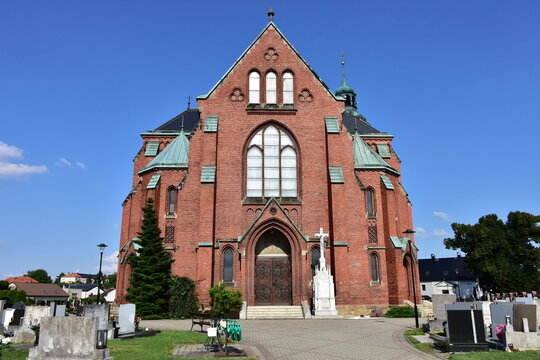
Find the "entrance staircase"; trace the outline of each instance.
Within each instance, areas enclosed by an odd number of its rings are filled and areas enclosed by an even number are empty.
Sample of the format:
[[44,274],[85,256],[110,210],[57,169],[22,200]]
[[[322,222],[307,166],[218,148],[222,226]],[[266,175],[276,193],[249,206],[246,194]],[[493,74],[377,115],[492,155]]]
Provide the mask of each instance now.
[[[417,308],[419,313],[419,316],[425,317],[429,316],[433,314],[433,306],[432,302],[426,300],[422,300],[422,303],[417,304]],[[414,303],[408,300],[404,300],[404,304],[405,306],[414,307]]]
[[247,306],[247,319],[304,319],[304,315],[301,306]]

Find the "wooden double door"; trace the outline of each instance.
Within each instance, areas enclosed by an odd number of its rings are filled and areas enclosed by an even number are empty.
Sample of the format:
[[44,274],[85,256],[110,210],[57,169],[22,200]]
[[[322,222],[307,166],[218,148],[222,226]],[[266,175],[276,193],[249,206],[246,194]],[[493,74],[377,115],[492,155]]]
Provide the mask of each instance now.
[[290,259],[288,257],[270,258],[260,258],[256,259],[255,270],[255,301],[256,305],[291,305],[292,301],[292,279]]

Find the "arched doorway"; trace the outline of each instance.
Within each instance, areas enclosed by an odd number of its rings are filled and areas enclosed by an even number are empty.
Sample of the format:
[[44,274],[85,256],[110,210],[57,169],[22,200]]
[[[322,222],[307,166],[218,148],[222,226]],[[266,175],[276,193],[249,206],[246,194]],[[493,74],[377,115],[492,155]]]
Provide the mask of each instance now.
[[275,229],[270,229],[264,233],[258,241],[255,248],[255,272],[254,277],[255,305],[292,305],[292,282],[291,259],[291,248],[289,242],[279,230]]

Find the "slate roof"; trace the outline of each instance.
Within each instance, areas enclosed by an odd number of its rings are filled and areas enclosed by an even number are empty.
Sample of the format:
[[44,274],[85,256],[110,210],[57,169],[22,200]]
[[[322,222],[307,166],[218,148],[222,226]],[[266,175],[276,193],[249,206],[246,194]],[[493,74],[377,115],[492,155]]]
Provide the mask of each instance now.
[[[453,257],[449,258],[441,258],[419,259],[419,269],[421,282],[450,281],[463,281],[467,280],[474,281],[479,277],[479,275],[466,270],[465,265],[464,257]],[[456,275],[456,269],[458,269],[458,273]]]
[[40,298],[47,297],[69,297],[69,295],[61,288],[56,284],[34,283],[14,283],[18,290],[22,290],[26,292],[27,296],[32,297],[42,297]]
[[354,155],[355,169],[373,170],[378,169],[382,170],[386,170],[399,175],[399,171],[396,170],[392,167],[374,150],[367,144],[362,140],[358,133],[353,133],[353,151]]
[[157,168],[187,168],[189,157],[189,141],[183,131],[177,137],[144,167],[139,172],[139,174]]
[[[376,133],[380,134],[381,132],[373,127],[368,123],[360,118],[355,117],[347,112],[343,112],[342,121],[343,125],[347,128],[348,132],[355,133],[355,128],[359,134],[371,134]],[[356,128],[354,127],[356,122]]]
[[73,284],[67,287],[70,289],[79,289],[83,291],[88,291],[98,286],[95,284]]
[[193,132],[196,128],[200,121],[200,117],[198,109],[188,109],[183,112],[162,125],[155,129],[154,132],[180,132],[182,129],[182,116],[183,118],[183,128],[184,132],[189,133]]

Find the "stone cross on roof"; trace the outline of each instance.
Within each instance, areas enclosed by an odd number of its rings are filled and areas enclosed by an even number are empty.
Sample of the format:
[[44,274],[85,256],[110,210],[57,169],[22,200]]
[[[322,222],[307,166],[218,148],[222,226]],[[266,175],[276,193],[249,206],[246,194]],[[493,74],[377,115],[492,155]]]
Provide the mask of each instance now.
[[275,14],[272,9],[271,7],[270,10],[267,14],[269,18],[269,22],[273,22],[273,17]]

